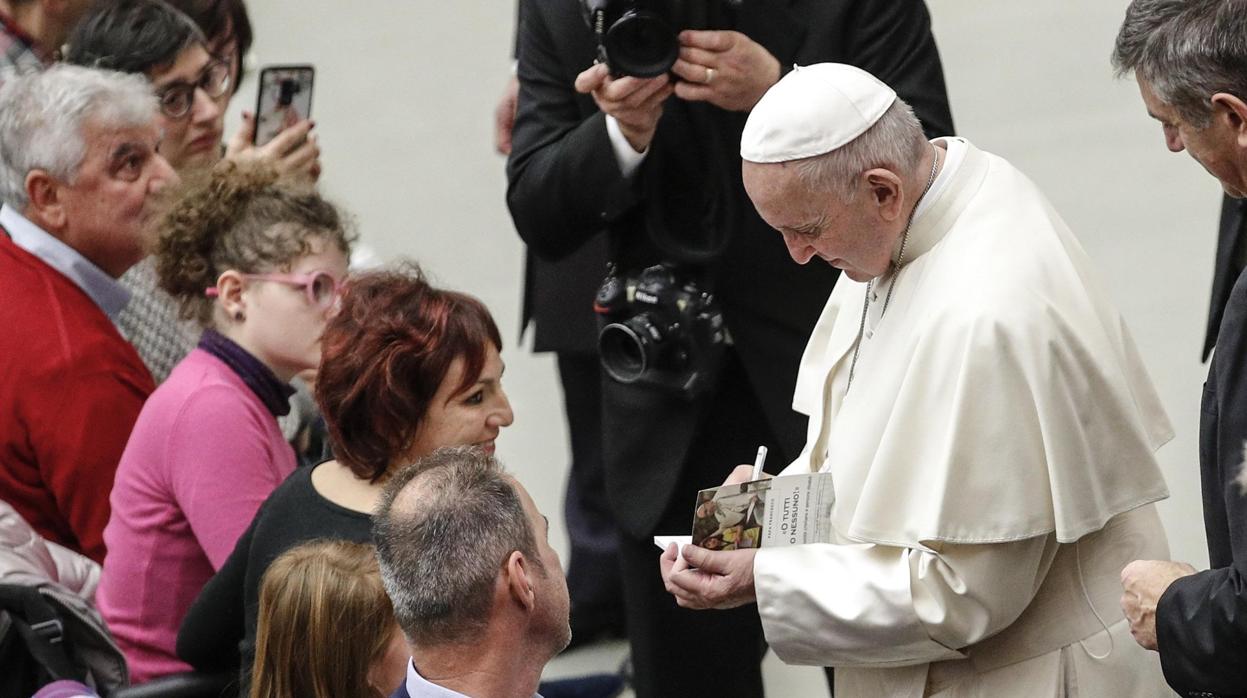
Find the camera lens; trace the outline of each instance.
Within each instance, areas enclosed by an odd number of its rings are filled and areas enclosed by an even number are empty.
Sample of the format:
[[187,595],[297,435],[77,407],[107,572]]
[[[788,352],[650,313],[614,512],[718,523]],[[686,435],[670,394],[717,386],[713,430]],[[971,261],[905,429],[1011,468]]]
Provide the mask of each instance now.
[[661,346],[663,339],[662,333],[643,313],[620,323],[611,323],[602,329],[599,336],[599,347],[603,368],[611,378],[621,383],[633,383],[640,379],[653,365]]
[[657,77],[669,71],[676,59],[679,50],[677,34],[672,27],[659,16],[650,11],[628,11],[609,28],[603,41],[609,55],[612,68],[621,74],[644,78]]

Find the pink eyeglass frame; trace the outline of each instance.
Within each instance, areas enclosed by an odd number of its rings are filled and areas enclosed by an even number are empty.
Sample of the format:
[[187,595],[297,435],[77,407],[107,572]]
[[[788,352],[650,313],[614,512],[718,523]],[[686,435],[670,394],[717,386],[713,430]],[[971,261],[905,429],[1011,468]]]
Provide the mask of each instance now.
[[[340,296],[345,286],[345,281],[340,282],[326,270],[313,270],[302,274],[274,273],[240,274],[244,279],[252,280],[273,281],[303,288],[309,305],[316,307],[332,307]],[[322,303],[315,298],[313,289],[314,283],[318,277],[325,277],[331,282],[331,292],[328,303]],[[218,297],[219,293],[216,286],[205,288],[205,295],[209,297]]]

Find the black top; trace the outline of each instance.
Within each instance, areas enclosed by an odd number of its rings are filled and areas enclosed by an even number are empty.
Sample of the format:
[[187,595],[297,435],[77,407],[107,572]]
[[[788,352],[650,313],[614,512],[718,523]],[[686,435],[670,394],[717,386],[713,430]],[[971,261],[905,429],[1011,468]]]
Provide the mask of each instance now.
[[1247,438],[1247,273],[1238,278],[1228,298],[1203,395],[1200,425],[1200,458],[1204,515],[1211,569],[1176,580],[1159,600],[1156,616],[1159,651],[1166,680],[1181,695],[1247,695],[1247,603],[1247,497],[1236,480],[1244,466],[1244,443]]
[[216,672],[240,669],[245,695],[254,654],[260,583],[263,574],[272,561],[289,549],[309,540],[332,539],[371,543],[371,516],[336,505],[316,492],[310,480],[315,467],[298,469],[270,495],[226,562],[208,583],[190,609],[181,626],[176,647],[178,656],[198,670]]

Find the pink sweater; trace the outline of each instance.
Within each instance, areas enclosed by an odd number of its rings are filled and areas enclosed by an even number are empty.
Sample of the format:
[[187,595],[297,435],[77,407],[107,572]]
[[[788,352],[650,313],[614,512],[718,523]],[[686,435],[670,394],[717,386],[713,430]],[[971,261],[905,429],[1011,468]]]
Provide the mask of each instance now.
[[199,348],[185,358],[144,405],[121,459],[111,496],[112,515],[103,535],[107,551],[97,598],[98,607],[128,660],[133,683],[191,669],[175,656],[176,635],[182,618],[206,582],[225,561],[265,498],[294,470],[295,459],[274,418],[254,392],[225,363]]

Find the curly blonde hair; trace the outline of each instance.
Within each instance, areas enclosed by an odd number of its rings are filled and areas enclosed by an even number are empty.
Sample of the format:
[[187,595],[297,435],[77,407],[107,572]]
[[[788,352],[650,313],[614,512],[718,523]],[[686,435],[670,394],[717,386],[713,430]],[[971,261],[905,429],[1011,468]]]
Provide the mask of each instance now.
[[156,265],[160,286],[180,302],[182,318],[193,319],[204,327],[212,326],[214,301],[205,292],[216,285],[220,274],[230,269],[245,273],[287,270],[297,259],[311,252],[312,241],[318,240],[348,255],[355,236],[349,229],[344,215],[308,184],[282,178],[271,168],[257,164],[242,165],[227,161],[207,173],[187,181],[158,225],[161,232],[156,249]]

